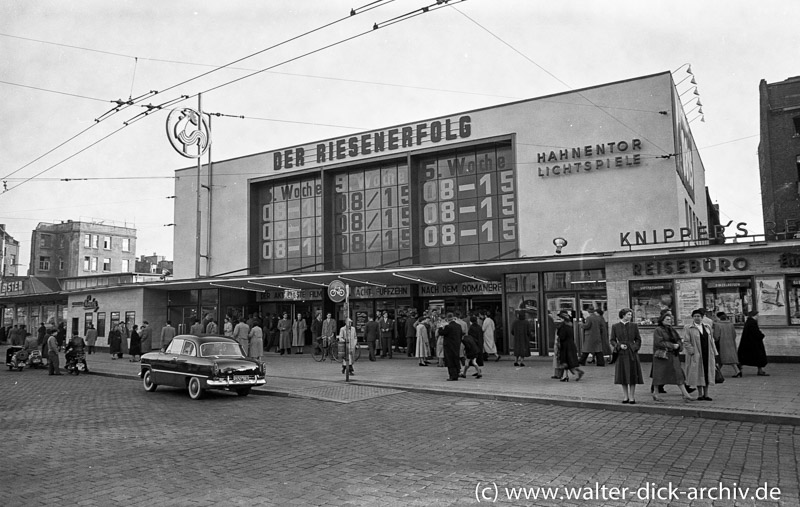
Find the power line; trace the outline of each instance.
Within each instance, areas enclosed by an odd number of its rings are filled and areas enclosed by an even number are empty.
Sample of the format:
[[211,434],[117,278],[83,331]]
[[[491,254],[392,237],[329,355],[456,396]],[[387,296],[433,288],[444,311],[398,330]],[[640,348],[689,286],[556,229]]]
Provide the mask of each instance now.
[[48,89],[5,81],[0,80],[0,83],[12,86],[14,86],[52,93],[69,96],[90,100],[104,102],[106,103],[110,101],[93,97],[77,94]]

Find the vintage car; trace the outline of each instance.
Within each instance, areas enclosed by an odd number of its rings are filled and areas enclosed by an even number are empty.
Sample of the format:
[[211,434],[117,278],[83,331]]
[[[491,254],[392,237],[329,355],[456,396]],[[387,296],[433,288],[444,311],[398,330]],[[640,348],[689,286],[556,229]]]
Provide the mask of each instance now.
[[253,359],[247,358],[238,342],[230,338],[218,336],[177,335],[162,351],[147,353],[141,356],[141,367],[139,373],[146,391],[151,392],[156,390],[159,385],[187,388],[191,399],[200,399],[206,389],[222,389],[236,392],[240,396],[247,396],[253,386],[257,386],[266,384],[264,364]]

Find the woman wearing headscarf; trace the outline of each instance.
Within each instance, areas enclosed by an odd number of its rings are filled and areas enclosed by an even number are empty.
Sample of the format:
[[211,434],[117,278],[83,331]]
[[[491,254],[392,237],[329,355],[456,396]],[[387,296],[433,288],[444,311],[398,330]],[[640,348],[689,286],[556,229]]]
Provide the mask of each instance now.
[[740,366],[754,366],[758,368],[758,376],[770,376],[763,369],[767,364],[767,357],[763,341],[765,335],[761,332],[757,322],[758,316],[758,311],[751,311],[748,316],[743,329],[738,350],[738,357]]
[[683,345],[686,356],[685,371],[686,381],[688,385],[697,387],[698,391],[697,400],[713,401],[708,395],[710,386],[715,385],[715,358],[717,351],[714,344],[712,331],[709,325],[703,321],[705,311],[701,308],[692,312],[692,322],[684,327]]
[[[679,335],[672,326],[673,318],[671,311],[665,310],[660,315],[653,337],[653,353],[652,374],[654,386],[677,385],[681,391],[684,401],[693,401],[685,387],[685,376],[681,366],[679,354],[682,349],[682,342]],[[653,391],[653,401],[660,402],[664,401],[658,396],[658,391]]]
[[733,323],[730,321],[725,312],[718,312],[716,315],[719,320],[713,325],[713,333],[715,344],[719,352],[719,362],[721,366],[730,365],[734,368],[735,373],[732,377],[741,377],[741,371],[738,365],[738,357],[736,343],[736,331]]
[[585,372],[579,368],[577,348],[574,339],[574,331],[572,323],[572,317],[568,311],[562,310],[557,316],[555,320],[558,327],[556,338],[559,345],[559,364],[563,371],[563,375],[560,380],[563,382],[569,381],[569,372],[577,376],[576,381],[580,381]]
[[631,321],[633,312],[630,308],[623,308],[619,313],[620,321],[611,327],[610,344],[617,354],[615,377],[615,383],[622,386],[624,397],[622,404],[636,404],[635,395],[636,384],[643,384],[643,377],[638,352],[641,347],[641,336],[637,325]]

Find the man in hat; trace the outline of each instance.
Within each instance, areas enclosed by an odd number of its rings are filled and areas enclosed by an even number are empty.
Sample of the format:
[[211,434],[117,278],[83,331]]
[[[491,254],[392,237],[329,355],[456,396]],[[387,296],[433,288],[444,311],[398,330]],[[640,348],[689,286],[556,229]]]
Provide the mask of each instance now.
[[604,320],[596,314],[594,307],[587,308],[589,315],[584,323],[580,325],[584,332],[584,337],[579,364],[585,366],[589,354],[592,353],[596,359],[596,365],[599,367],[605,367],[605,360],[603,350],[603,338],[607,331]]
[[47,339],[48,355],[48,375],[61,375],[59,362],[58,347],[58,342],[56,337],[57,329],[53,328],[48,331],[49,335]]

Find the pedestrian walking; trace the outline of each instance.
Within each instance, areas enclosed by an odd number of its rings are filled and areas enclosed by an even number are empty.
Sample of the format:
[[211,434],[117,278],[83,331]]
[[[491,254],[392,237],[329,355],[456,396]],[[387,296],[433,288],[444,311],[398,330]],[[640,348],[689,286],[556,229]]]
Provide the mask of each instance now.
[[[652,382],[655,388],[666,385],[678,385],[684,400],[693,401],[685,387],[686,380],[680,361],[679,354],[683,349],[681,338],[672,326],[673,322],[673,316],[669,310],[662,310],[653,337],[653,347]],[[653,401],[660,402],[664,401],[659,397],[660,392],[658,389],[651,389]]]
[[719,352],[718,361],[720,368],[725,365],[729,365],[733,368],[735,373],[732,377],[741,377],[741,371],[738,365],[738,356],[736,342],[736,331],[734,325],[730,320],[725,312],[717,312],[718,321],[713,325],[713,333],[715,345]]
[[138,325],[134,324],[132,328],[130,340],[130,347],[129,352],[132,357],[128,360],[131,362],[138,362],[141,354],[141,345],[140,336],[138,330]]
[[130,333],[126,323],[124,322],[119,323],[120,339],[120,348],[117,356],[121,359],[124,355],[129,353],[129,347],[128,342],[130,335]]
[[365,326],[365,339],[368,347],[369,357],[369,361],[376,361],[376,341],[378,341],[380,337],[380,326],[373,315],[368,315],[368,321]]
[[[748,316],[743,329],[738,350],[738,357],[740,366],[753,366],[758,368],[757,376],[770,376],[763,369],[768,363],[767,357],[763,341],[765,336],[761,331],[758,324],[758,311],[751,311]],[[741,376],[741,370],[739,375]]]
[[301,313],[298,313],[295,320],[292,325],[292,345],[295,349],[297,354],[302,354],[305,343],[305,335],[307,327],[306,322]]
[[109,349],[110,355],[112,360],[115,360],[119,357],[121,357],[121,333],[119,325],[115,325],[109,333],[108,339]]
[[343,344],[345,353],[342,356],[342,374],[345,374],[348,369],[350,375],[355,375],[353,364],[357,342],[357,336],[356,329],[352,324],[352,319],[348,318],[347,317],[345,326],[342,327],[339,333],[338,338],[339,343]]
[[388,312],[384,310],[379,321],[381,336],[381,358],[392,358],[392,348],[395,332],[395,323],[393,319],[389,318]]
[[416,322],[416,349],[415,351],[419,366],[426,366],[429,364],[427,359],[430,355],[430,351],[427,320],[422,318]]
[[461,344],[462,328],[455,320],[453,313],[448,312],[446,318],[447,324],[438,331],[442,338],[443,346],[444,360],[445,364],[448,369],[448,381],[457,381],[459,377],[460,367],[460,362],[459,357]]
[[593,307],[587,308],[588,316],[585,323],[581,324],[581,327],[584,332],[584,341],[579,362],[581,366],[585,366],[589,355],[593,353],[597,367],[604,367],[605,363],[603,341],[603,335],[606,330],[605,321],[598,315]]
[[706,401],[713,401],[708,395],[710,386],[715,385],[715,373],[716,363],[715,358],[717,352],[713,339],[713,333],[710,327],[703,319],[705,313],[704,309],[697,309],[692,312],[692,322],[684,327],[683,345],[686,356],[685,368],[686,384],[697,388],[698,392],[697,400]]
[[517,320],[513,323],[511,332],[513,339],[513,345],[515,360],[514,366],[524,367],[524,359],[530,356],[530,342],[533,337],[533,330],[529,322],[526,318],[524,312],[521,311],[517,313]]
[[86,337],[85,341],[87,345],[87,353],[92,355],[95,351],[95,345],[97,341],[97,331],[94,327],[94,325],[90,323],[86,332]]
[[312,342],[312,346],[316,349],[321,349],[321,339],[323,323],[323,320],[321,312],[317,312],[316,316],[313,321],[311,325]]
[[[466,378],[466,375],[470,367],[474,367],[477,372],[472,375],[478,378],[482,378],[482,372],[478,362],[478,357],[483,355],[483,349],[479,347],[476,339],[473,333],[469,332],[474,326],[469,326],[467,334],[462,335],[462,344],[464,349],[464,353],[466,357],[466,362],[463,370],[460,375],[461,378]],[[472,317],[475,324],[474,327],[481,331],[480,326],[477,325],[477,317]]]
[[160,337],[160,343],[162,348],[166,349],[171,341],[176,336],[176,332],[175,328],[171,325],[171,321],[169,319],[161,330]]
[[633,310],[624,307],[619,313],[620,321],[612,326],[610,342],[611,346],[617,353],[617,357],[614,383],[622,386],[624,397],[622,404],[636,404],[635,395],[636,385],[643,384],[643,377],[638,352],[641,347],[641,336],[637,325],[632,322]]
[[60,371],[59,358],[58,343],[56,335],[58,331],[55,329],[49,329],[49,337],[47,338],[48,354],[48,375],[63,375]]
[[488,355],[496,355],[495,362],[499,361],[501,357],[496,346],[495,336],[496,326],[494,320],[489,316],[488,312],[484,311],[479,314],[482,320],[482,326],[484,342],[484,359],[488,359]]
[[148,321],[143,321],[143,325],[141,327],[139,332],[141,341],[141,352],[142,354],[150,352],[152,349],[152,329],[150,326]]
[[405,322],[405,335],[407,351],[407,357],[414,357],[416,350],[417,323],[418,321],[416,311],[411,310]]
[[249,341],[249,355],[247,356],[260,361],[263,354],[264,347],[263,336],[263,332],[256,319],[253,326],[249,331],[248,335]]
[[291,347],[292,343],[291,339],[292,331],[292,323],[288,317],[288,313],[283,313],[282,319],[278,323],[278,329],[280,333],[279,344],[280,354],[284,356],[284,353],[291,354]]
[[233,337],[240,345],[243,353],[246,357],[249,352],[249,333],[250,329],[246,322],[242,319],[238,319],[238,321],[234,327],[233,332]]
[[574,338],[574,331],[571,314],[567,310],[562,310],[557,315],[555,321],[557,328],[556,338],[558,342],[558,350],[559,366],[563,372],[560,380],[563,382],[569,382],[569,372],[576,376],[576,381],[580,381],[585,373],[579,366],[577,349]]

